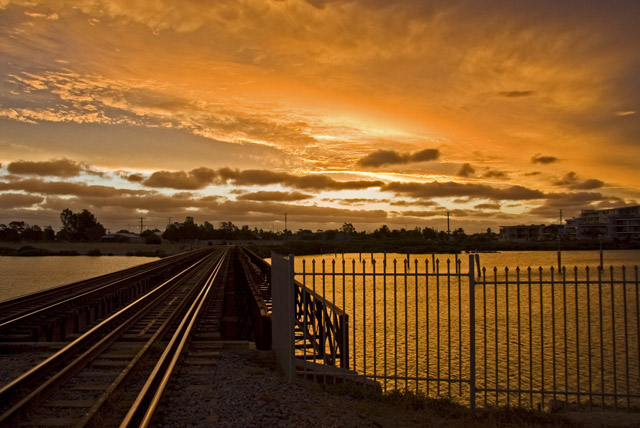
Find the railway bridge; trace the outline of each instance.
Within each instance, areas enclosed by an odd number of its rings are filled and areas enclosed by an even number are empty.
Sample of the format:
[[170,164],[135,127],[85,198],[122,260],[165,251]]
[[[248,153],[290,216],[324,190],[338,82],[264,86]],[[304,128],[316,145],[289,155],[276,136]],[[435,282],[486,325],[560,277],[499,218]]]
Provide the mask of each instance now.
[[0,426],[149,426],[166,390],[170,388],[172,375],[180,365],[207,367],[219,352],[223,343],[234,341],[251,341],[258,350],[271,350],[272,328],[271,267],[265,261],[245,248],[233,245],[194,250],[122,271],[28,295],[0,303],[0,353],[9,353],[27,349],[49,350],[49,356],[0,383]]

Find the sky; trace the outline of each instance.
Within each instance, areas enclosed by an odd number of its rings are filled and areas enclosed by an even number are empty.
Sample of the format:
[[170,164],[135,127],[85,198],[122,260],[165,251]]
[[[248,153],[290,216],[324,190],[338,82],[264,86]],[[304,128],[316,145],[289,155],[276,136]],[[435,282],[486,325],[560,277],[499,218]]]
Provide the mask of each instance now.
[[302,0],[178,1],[110,0],[0,0],[0,224],[18,220],[59,229],[61,209],[90,210],[108,230],[138,230],[141,217],[146,227],[164,229],[167,223],[193,217],[197,223],[226,221],[274,231],[283,231],[286,212],[289,230],[339,228],[347,221],[360,230],[373,230],[385,224],[392,228],[431,227],[445,231],[448,212],[452,227],[475,233],[504,225],[554,223],[579,215],[582,210],[637,205],[640,195],[640,1],[556,1]]

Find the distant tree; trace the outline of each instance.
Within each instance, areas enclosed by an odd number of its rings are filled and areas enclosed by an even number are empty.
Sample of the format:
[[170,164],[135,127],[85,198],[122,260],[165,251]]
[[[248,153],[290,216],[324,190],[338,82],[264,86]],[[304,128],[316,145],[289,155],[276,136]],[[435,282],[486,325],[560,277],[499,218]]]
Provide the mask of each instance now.
[[377,239],[391,236],[391,232],[387,225],[382,225],[381,227],[377,229],[372,233],[372,238]]
[[176,222],[167,226],[167,227],[162,235],[163,238],[172,242],[187,241],[191,241],[199,238],[199,227],[194,221],[194,217],[186,217],[185,222],[181,223]]
[[13,221],[9,223],[9,227],[5,229],[5,240],[15,242],[19,242],[22,238],[22,234],[26,227],[24,221]]
[[28,227],[27,228],[26,226],[21,235],[22,239],[28,241],[41,241],[43,238],[43,232],[41,228],[37,225],[32,226]]
[[210,240],[215,239],[215,230],[213,226],[210,222],[206,221],[203,224],[198,226],[198,239],[203,240]]
[[7,236],[8,234],[8,229],[7,225],[3,224],[0,224],[0,241],[6,241],[8,240]]
[[161,237],[157,235],[158,234],[152,232],[152,233],[145,236],[144,239],[145,244],[147,244],[158,245],[162,243],[162,241]]
[[324,239],[327,240],[333,240],[336,238],[337,232],[336,230],[325,230],[324,233]]
[[180,228],[180,224],[176,222],[168,225],[163,234],[162,237],[172,242],[179,242],[181,239]]
[[233,234],[239,229],[231,222],[221,222],[220,225],[220,229],[222,236],[223,239],[233,239]]
[[253,234],[250,229],[248,225],[243,225],[237,233],[237,239],[246,240],[250,240],[254,238]]
[[187,216],[184,223],[183,222],[181,227],[183,236],[185,240],[191,241],[197,239],[198,235],[198,228],[195,222],[193,217]]
[[438,237],[438,232],[432,228],[426,227],[422,230],[422,235],[425,239],[430,240],[436,240]]
[[463,229],[461,228],[456,228],[452,233],[453,239],[459,242],[463,241],[466,239],[466,235]]
[[53,226],[46,226],[43,231],[43,240],[48,241],[53,241],[55,238],[55,232],[52,227]]
[[140,234],[139,236],[142,238],[145,238],[149,236],[154,235],[159,231],[158,229],[150,230],[151,229],[147,229],[141,233]]
[[67,208],[61,212],[60,217],[62,224],[62,228],[58,235],[60,239],[72,241],[96,241],[106,234],[106,229],[100,224],[92,213],[85,209],[77,215]]
[[356,228],[354,227],[352,223],[348,223],[346,222],[342,224],[341,231],[348,235],[350,235],[356,233]]

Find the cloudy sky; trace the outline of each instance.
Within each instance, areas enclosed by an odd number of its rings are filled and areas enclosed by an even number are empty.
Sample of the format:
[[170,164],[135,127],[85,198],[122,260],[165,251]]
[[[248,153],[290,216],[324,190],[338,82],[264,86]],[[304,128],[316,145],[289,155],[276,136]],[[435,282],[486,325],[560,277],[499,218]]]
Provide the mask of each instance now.
[[199,223],[225,221],[281,231],[286,212],[290,229],[328,229],[351,221],[360,231],[381,226],[446,228],[446,213],[451,212],[452,226],[474,232],[501,225],[557,222],[561,208],[565,218],[580,214],[580,210],[638,204],[640,193],[640,1],[516,1],[246,0],[236,1],[50,0],[0,1],[0,223],[23,219],[31,224],[59,226],[60,210],[89,208],[108,229],[134,228],[144,216],[146,225],[163,229],[168,221],[183,221],[188,214]]

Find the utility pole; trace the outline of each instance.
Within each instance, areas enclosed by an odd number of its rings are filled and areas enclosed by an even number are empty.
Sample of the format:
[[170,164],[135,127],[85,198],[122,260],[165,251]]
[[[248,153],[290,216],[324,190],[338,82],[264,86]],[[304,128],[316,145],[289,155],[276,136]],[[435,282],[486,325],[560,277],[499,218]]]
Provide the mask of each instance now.
[[288,230],[287,229],[287,214],[285,211],[284,216],[284,231]]
[[562,222],[562,209],[559,210],[559,215],[560,225],[558,229],[557,244],[557,255],[558,269],[558,273],[560,274],[562,270],[561,252],[560,245],[560,238]]
[[168,217],[168,225],[172,224],[171,223],[171,217]]
[[143,231],[143,225],[144,217],[140,217],[140,235]]
[[451,212],[447,211],[447,233],[450,234],[450,213]]

